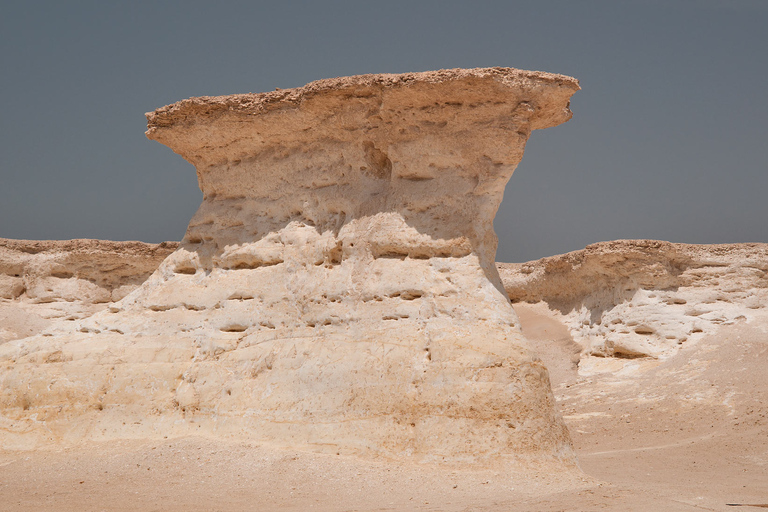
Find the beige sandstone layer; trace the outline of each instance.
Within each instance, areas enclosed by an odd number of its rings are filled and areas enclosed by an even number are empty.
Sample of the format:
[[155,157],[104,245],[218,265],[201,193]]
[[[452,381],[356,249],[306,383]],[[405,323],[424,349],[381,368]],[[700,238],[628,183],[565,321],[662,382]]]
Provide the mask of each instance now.
[[[218,436],[92,443],[66,450],[0,451],[0,502],[14,510],[57,510],[161,508],[165,510],[213,509],[251,510],[256,502],[262,510],[325,510],[390,508],[394,510],[588,510],[599,509],[648,511],[727,510],[726,502],[764,505],[768,466],[768,382],[764,370],[768,361],[768,308],[750,308],[731,293],[731,304],[740,304],[750,317],[720,324],[711,321],[666,357],[594,357],[585,353],[577,366],[570,368],[575,344],[561,312],[553,305],[606,293],[628,281],[642,283],[647,290],[666,291],[658,269],[674,268],[682,288],[722,290],[729,282],[760,298],[762,276],[749,269],[765,259],[765,243],[698,246],[649,241],[619,241],[593,245],[583,251],[527,263],[527,291],[498,264],[513,297],[524,332],[549,368],[557,402],[571,434],[581,469],[594,479],[562,472],[541,479],[540,467],[510,466],[468,471],[455,470],[279,450]],[[32,302],[23,296],[0,300],[0,306],[23,305],[31,309],[77,305],[77,301]],[[726,264],[703,273],[694,270],[711,267],[713,259]],[[88,253],[81,253],[77,266],[89,266]],[[729,307],[729,303],[719,301],[707,307]]]
[[[578,351],[588,356],[631,358],[636,357],[666,357],[674,353],[686,342],[714,333],[718,326],[751,321],[755,314],[768,309],[767,289],[768,243],[697,245],[648,240],[620,240],[593,244],[582,250],[520,264],[496,263],[512,303],[542,304],[568,327],[568,335],[579,341]],[[94,240],[40,241],[0,239],[0,334],[0,343],[37,334],[55,322],[80,320],[106,308],[140,286],[178,246],[177,241],[154,244]]]
[[92,303],[105,303],[119,300],[142,284],[164,259],[178,247],[178,242],[164,242],[160,244],[150,244],[136,241],[122,242],[83,239],[75,240],[47,241],[0,239],[0,298],[13,299],[21,297],[40,303],[51,302],[58,300]]
[[571,77],[501,68],[390,75],[372,75],[320,81],[299,89],[260,94],[186,100],[149,114],[149,137],[164,143],[195,165],[204,199],[179,247],[139,289],[87,319],[55,324],[40,335],[0,344],[2,434],[4,445],[33,446],[37,443],[205,433],[328,452],[363,454],[427,461],[478,461],[501,456],[573,461],[567,430],[555,410],[546,369],[528,351],[494,265],[496,239],[491,223],[531,130],[557,125],[569,119],[568,101],[579,85]]
[[645,240],[620,240],[593,244],[582,250],[521,264],[498,264],[504,285],[513,303],[542,303],[565,325],[585,356],[633,358],[645,357],[666,358],[674,354],[685,344],[691,344],[715,332],[719,326],[753,322],[758,314],[768,311],[768,243],[697,245]]
[[141,285],[156,269],[162,261],[178,247],[177,242],[165,242],[157,245],[138,242],[118,242],[95,240],[39,241],[0,239],[0,343],[37,334],[57,320],[75,321],[89,316],[105,308],[110,303],[121,299]]

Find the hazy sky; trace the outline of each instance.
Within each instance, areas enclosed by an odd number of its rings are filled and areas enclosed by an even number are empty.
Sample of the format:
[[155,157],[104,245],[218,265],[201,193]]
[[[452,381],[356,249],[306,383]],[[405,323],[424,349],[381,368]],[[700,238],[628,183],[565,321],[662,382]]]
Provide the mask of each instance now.
[[122,2],[32,1],[2,2],[0,19],[0,237],[38,239],[95,238],[157,242],[180,239],[201,198],[193,167],[162,145],[145,139],[145,112],[191,96],[265,91],[300,86],[315,79],[366,73],[421,71],[457,67],[506,66],[568,74],[579,79],[583,89],[572,98],[573,119],[565,125],[533,133],[522,162],[509,183],[495,224],[500,240],[498,261],[523,261],[582,248],[592,242],[622,238],[648,238],[693,243],[768,242],[768,0],[588,1],[418,1]]

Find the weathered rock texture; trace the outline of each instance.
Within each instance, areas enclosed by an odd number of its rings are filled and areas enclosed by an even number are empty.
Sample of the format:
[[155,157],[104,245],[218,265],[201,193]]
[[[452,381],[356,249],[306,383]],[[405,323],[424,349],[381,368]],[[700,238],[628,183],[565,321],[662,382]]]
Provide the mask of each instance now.
[[138,242],[116,242],[95,240],[37,241],[0,239],[0,300],[6,299],[0,303],[0,343],[39,333],[56,319],[72,321],[87,317],[107,307],[108,303],[119,300],[140,286],[168,255],[179,246],[177,242],[166,242],[157,245]]
[[715,332],[718,326],[751,321],[757,311],[768,309],[768,244],[691,245],[647,240],[622,240],[591,245],[582,250],[521,264],[499,264],[499,269],[506,289],[512,302],[544,303],[567,325],[574,340],[582,346],[583,354],[602,357],[670,357],[685,343],[690,343]]
[[244,436],[281,445],[425,460],[480,460],[499,455],[571,458],[569,435],[554,408],[546,369],[530,356],[494,265],[496,241],[491,222],[532,129],[554,126],[570,119],[569,98],[579,87],[573,78],[544,73],[495,68],[395,75],[371,75],[315,82],[297,90],[186,100],[149,114],[148,137],[167,145],[195,165],[204,199],[180,246],[140,288],[106,310],[65,329],[59,325],[43,335],[0,345],[3,385],[0,397],[7,439],[25,440],[43,422],[46,436],[101,438],[203,432]]
[[164,242],[160,244],[149,244],[141,242],[119,242],[95,240],[40,241],[0,239],[0,298],[13,299],[21,297],[39,303],[59,301],[79,301],[85,303],[105,303],[119,300],[142,284],[164,259],[178,247],[178,242]]

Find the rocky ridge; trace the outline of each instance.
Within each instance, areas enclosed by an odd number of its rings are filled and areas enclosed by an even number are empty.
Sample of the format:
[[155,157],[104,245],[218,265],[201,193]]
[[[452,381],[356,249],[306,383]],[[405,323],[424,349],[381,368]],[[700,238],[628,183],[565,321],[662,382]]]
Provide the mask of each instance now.
[[619,240],[593,244],[581,250],[520,264],[499,263],[499,269],[506,290],[513,303],[542,303],[566,325],[585,356],[631,358],[648,357],[665,358],[675,354],[683,344],[694,342],[716,331],[718,326],[753,321],[755,314],[768,309],[768,244],[746,244],[693,245],[649,240]]
[[[543,303],[569,327],[569,332],[583,347],[585,355],[626,358],[669,356],[685,342],[712,333],[719,326],[750,320],[754,314],[767,308],[768,268],[768,244],[752,243],[707,245],[684,244],[650,240],[619,240],[593,244],[582,250],[519,264],[498,262],[497,267],[511,303]],[[26,315],[23,332],[17,333],[8,329],[13,320],[7,311],[2,318],[4,337],[0,342],[41,333],[52,322],[58,320],[73,321],[86,318],[106,308],[140,286],[178,246],[177,241],[154,244],[92,240],[42,241],[0,239],[0,300],[20,318]]]
[[85,318],[107,307],[109,303],[120,300],[143,283],[156,269],[162,261],[178,247],[178,242],[164,242],[160,244],[148,244],[141,242],[119,242],[95,240],[39,241],[0,239],[0,300],[4,300],[0,312],[0,343],[37,334],[56,320],[74,321]]

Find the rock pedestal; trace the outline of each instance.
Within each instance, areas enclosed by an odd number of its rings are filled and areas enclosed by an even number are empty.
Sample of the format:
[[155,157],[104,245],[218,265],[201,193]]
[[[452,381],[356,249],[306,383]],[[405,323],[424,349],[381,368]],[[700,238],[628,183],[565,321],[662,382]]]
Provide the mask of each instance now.
[[[107,419],[153,412],[144,422],[144,431],[201,432],[243,436],[290,447],[431,461],[477,461],[501,455],[570,457],[570,437],[555,410],[546,369],[530,357],[493,262],[497,243],[492,224],[506,184],[520,159],[530,132],[569,120],[568,98],[579,88],[576,80],[564,76],[500,68],[389,75],[368,75],[315,82],[301,88],[267,93],[189,99],[148,114],[148,137],[163,143],[195,165],[204,199],[180,246],[140,288],[106,311],[76,324],[75,333],[57,333],[0,347],[5,381],[35,389],[21,402],[4,388],[2,406],[22,419],[33,407],[66,430],[60,415],[87,408],[95,426],[82,436],[133,435],[138,429],[121,427],[107,434]],[[67,385],[63,410],[53,411],[65,391],[43,390],[53,373],[76,372]],[[45,345],[55,345],[59,354],[45,366]]]

